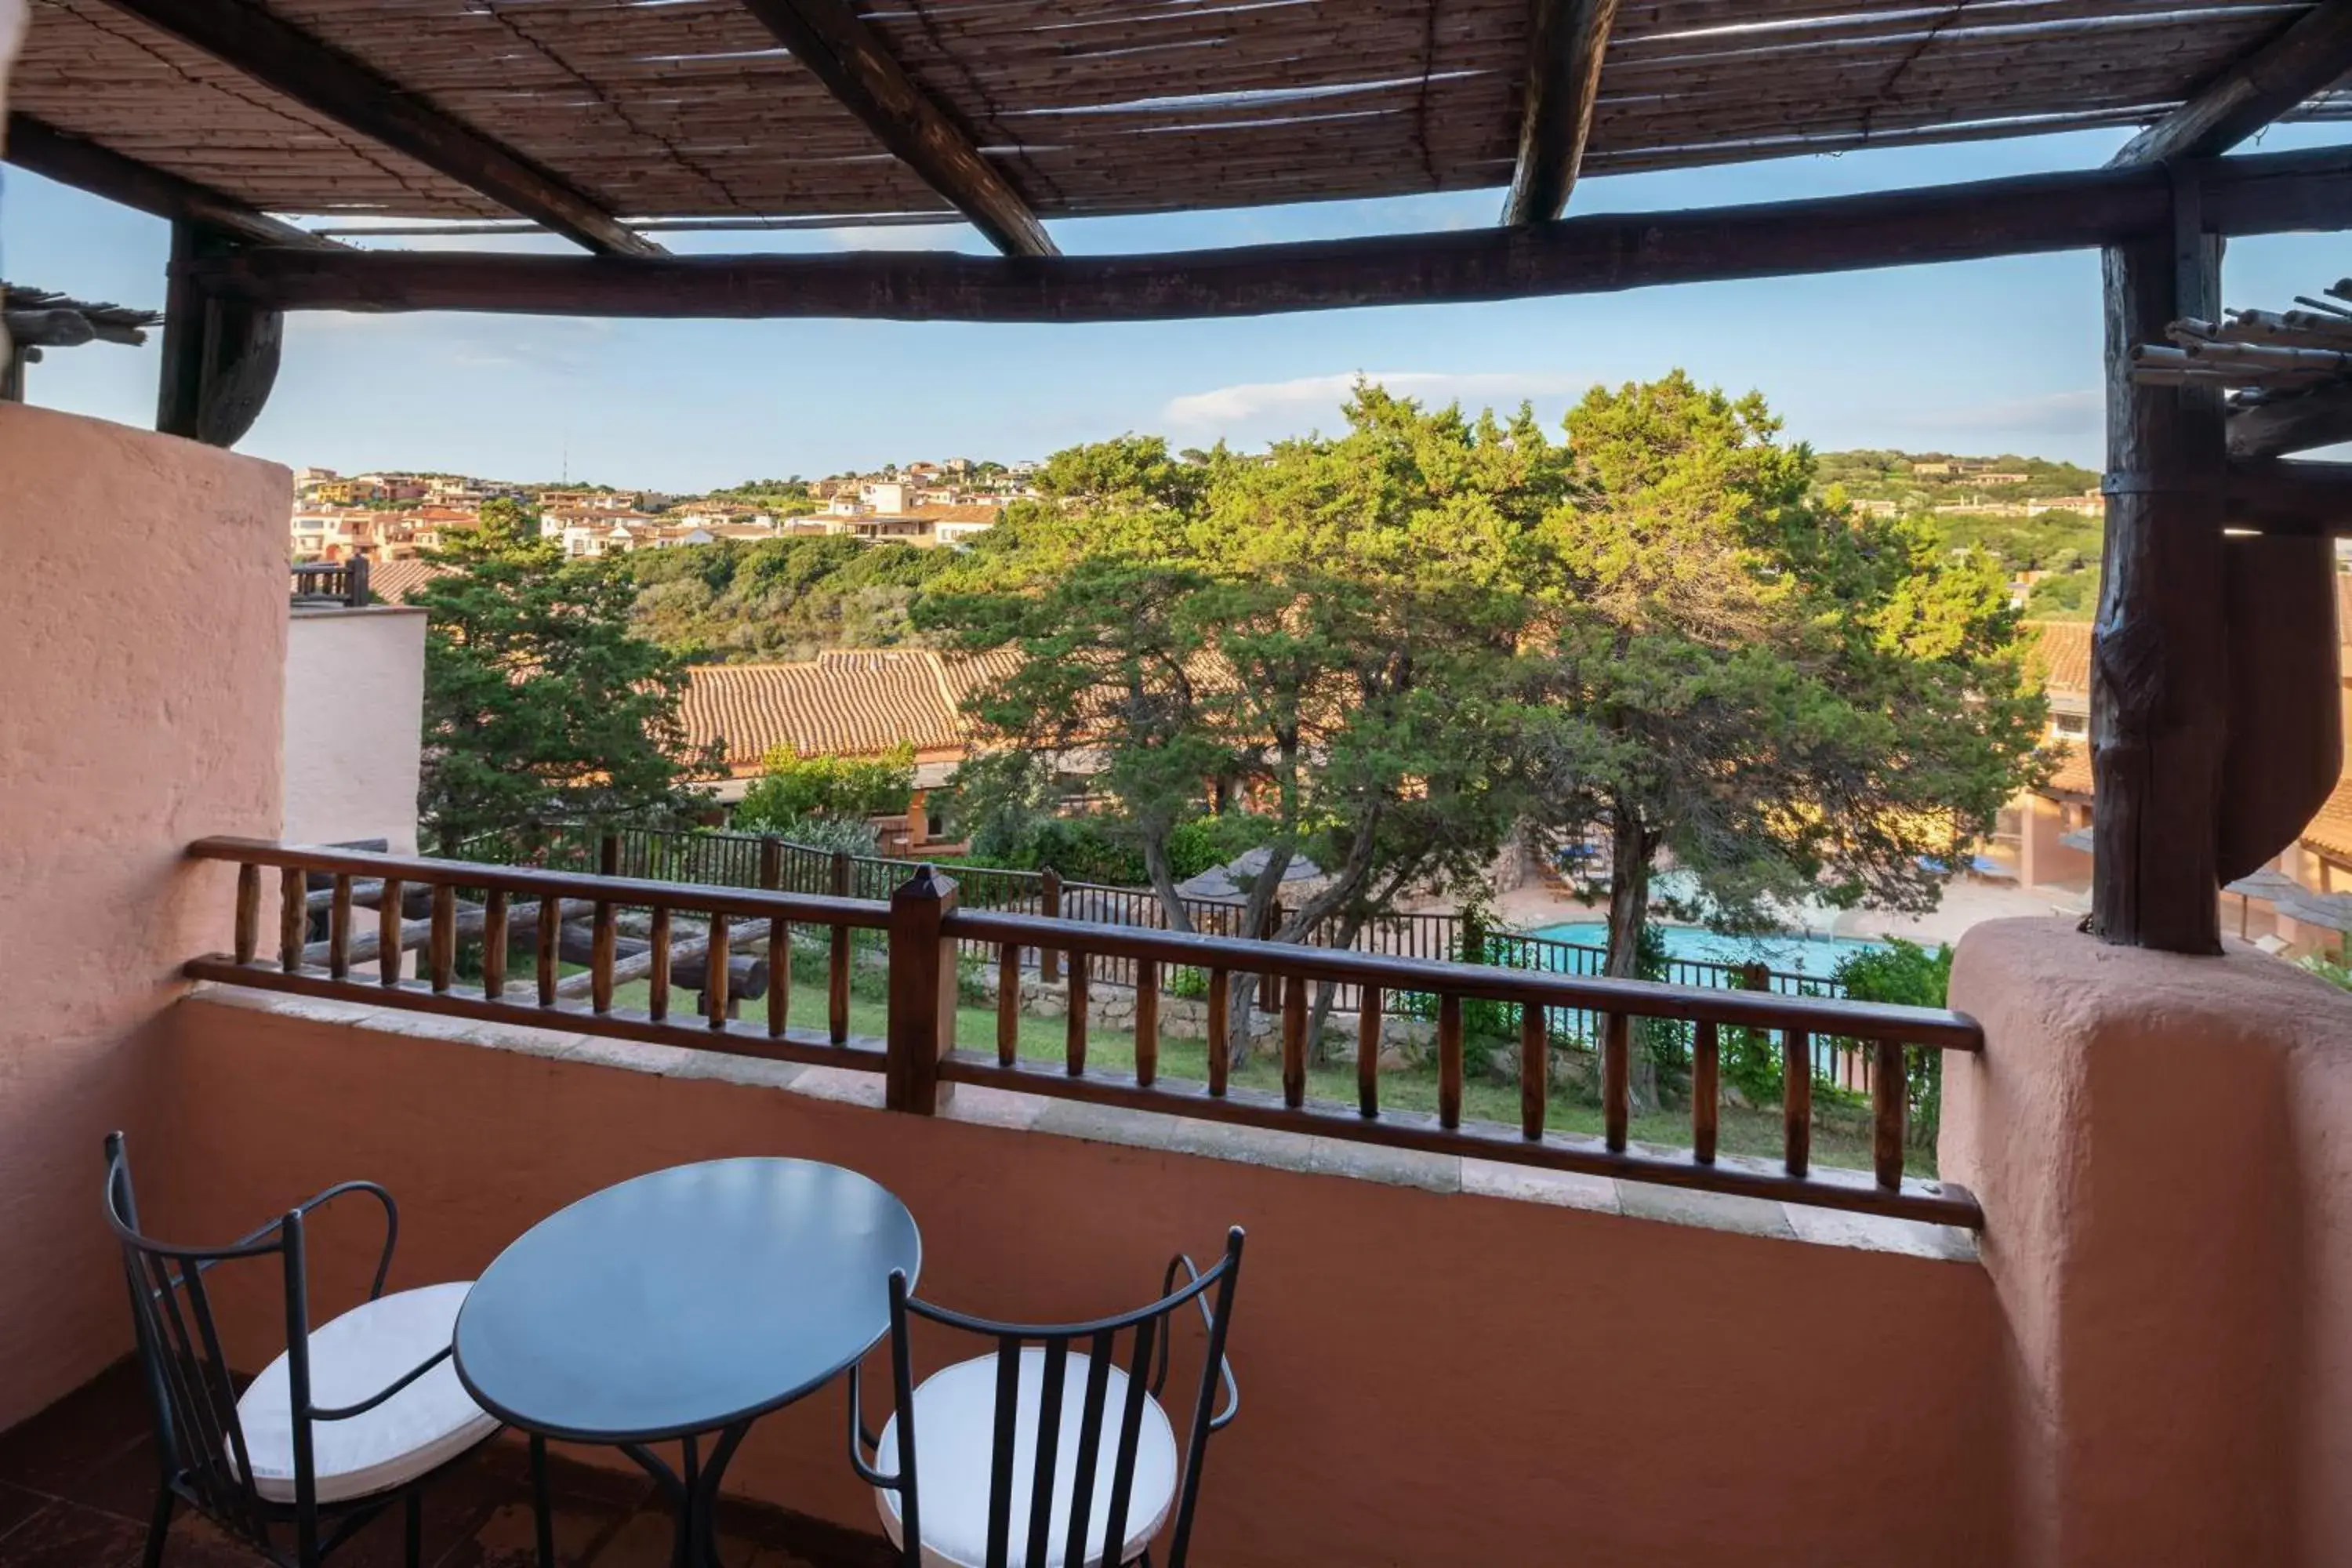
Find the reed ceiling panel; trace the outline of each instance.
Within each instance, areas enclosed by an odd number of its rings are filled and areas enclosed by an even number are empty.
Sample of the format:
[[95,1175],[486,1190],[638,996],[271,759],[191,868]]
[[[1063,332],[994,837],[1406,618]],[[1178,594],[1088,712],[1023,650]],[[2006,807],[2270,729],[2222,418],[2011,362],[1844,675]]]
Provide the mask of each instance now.
[[[1527,0],[869,0],[864,16],[914,79],[943,104],[1043,216],[1108,214],[1495,186],[1509,182],[1523,68]],[[2298,0],[1623,0],[1603,70],[1587,169],[1595,174],[2147,121],[2304,13]],[[624,216],[774,216],[934,210],[940,202],[734,0],[267,0],[270,10],[561,175]],[[36,26],[16,85],[23,108],[121,151],[278,211],[375,210],[436,217],[498,211],[443,179],[328,123],[93,0],[36,0]],[[2316,99],[2308,115],[2344,118],[2352,97]]]

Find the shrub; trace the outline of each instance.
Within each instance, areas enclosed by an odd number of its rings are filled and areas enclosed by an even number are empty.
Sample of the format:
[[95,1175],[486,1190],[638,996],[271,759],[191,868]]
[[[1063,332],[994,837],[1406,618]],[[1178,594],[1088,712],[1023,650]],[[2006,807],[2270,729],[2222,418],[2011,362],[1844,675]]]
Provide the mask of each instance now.
[[732,821],[739,829],[787,836],[783,825],[815,818],[838,818],[861,822],[869,816],[903,814],[910,804],[915,768],[912,744],[903,743],[879,758],[853,758],[827,755],[803,758],[786,745],[773,749],[763,759],[763,771],[734,810]]
[[[1938,1008],[1947,1005],[1953,950],[1948,943],[1931,952],[1919,944],[1895,939],[1885,949],[1854,952],[1841,961],[1835,973],[1850,1000]],[[1932,1144],[1939,1124],[1941,1051],[1913,1047],[1906,1050],[1906,1086],[1912,1143]]]

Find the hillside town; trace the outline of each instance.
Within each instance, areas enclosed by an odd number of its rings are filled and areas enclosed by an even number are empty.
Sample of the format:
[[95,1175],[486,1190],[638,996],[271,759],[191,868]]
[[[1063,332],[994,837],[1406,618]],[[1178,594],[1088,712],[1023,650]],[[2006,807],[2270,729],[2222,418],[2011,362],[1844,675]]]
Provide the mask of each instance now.
[[536,510],[543,534],[559,542],[567,558],[593,558],[712,542],[811,536],[894,542],[921,547],[958,547],[993,525],[1009,501],[1034,495],[1034,463],[1001,464],[956,457],[812,480],[760,481],[730,490],[690,495],[564,484],[543,486],[443,473],[376,471],[346,476],[320,467],[295,469],[289,545],[294,563],[391,563],[417,560],[478,525],[479,507],[492,499],[514,500]]

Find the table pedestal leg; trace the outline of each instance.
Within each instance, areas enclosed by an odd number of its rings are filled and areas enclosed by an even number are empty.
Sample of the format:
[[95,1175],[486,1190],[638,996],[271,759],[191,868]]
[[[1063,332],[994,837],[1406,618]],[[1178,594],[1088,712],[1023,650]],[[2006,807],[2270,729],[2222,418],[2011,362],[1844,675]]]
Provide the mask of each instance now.
[[722,1428],[707,1463],[702,1458],[698,1436],[682,1439],[681,1468],[676,1470],[644,1445],[621,1445],[621,1450],[647,1471],[671,1503],[676,1514],[673,1568],[720,1568],[716,1545],[715,1508],[725,1468],[750,1426],[748,1420]]

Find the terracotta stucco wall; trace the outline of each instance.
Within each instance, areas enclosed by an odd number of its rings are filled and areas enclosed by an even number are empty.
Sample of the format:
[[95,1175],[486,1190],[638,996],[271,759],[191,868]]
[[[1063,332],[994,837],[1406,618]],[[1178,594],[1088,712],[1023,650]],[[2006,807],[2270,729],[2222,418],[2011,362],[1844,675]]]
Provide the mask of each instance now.
[[130,1325],[98,1208],[100,1137],[112,1124],[139,1121],[152,1075],[147,1025],[180,991],[175,966],[195,951],[225,944],[226,870],[194,868],[180,857],[186,842],[209,833],[272,834],[278,814],[278,729],[287,594],[282,555],[288,478],[282,468],[170,438],[19,405],[0,405],[0,1427],[31,1413],[127,1349]]
[[2226,957],[2196,958],[2105,946],[2060,920],[1979,925],[1958,947],[1951,999],[1986,1026],[1982,1058],[1948,1058],[1940,1168],[1978,1193],[1988,1214],[1984,1255],[2013,1336],[2021,1562],[2027,1568],[2117,1568],[2158,1563],[2336,1565],[2352,1561],[2352,996],[2241,944]]
[[284,795],[281,837],[291,843],[336,843],[384,839],[393,854],[416,852],[425,614],[420,608],[382,607],[294,611],[289,620],[284,700]]
[[[1911,1258],[1094,1142],[1047,1132],[910,1117],[782,1089],[676,1077],[231,1007],[193,997],[175,1010],[167,1082],[180,1108],[142,1186],[150,1214],[180,1231],[227,1235],[335,1178],[384,1180],[403,1204],[398,1285],[474,1275],[535,1219],[604,1184],[666,1164],[746,1152],[811,1156],[861,1169],[902,1195],[924,1230],[926,1293],[978,1310],[1052,1320],[1088,1316],[1148,1300],[1171,1251],[1210,1252],[1231,1222],[1251,1233],[1234,1343],[1244,1408],[1211,1452],[1198,1561],[1221,1564],[1737,1563],[1810,1568],[2001,1564],[2007,1535],[2000,1334],[1987,1279],[1976,1263]],[[844,1458],[842,1394],[835,1388],[761,1422],[730,1477],[740,1489],[870,1531],[875,1515]],[[374,1234],[358,1211],[324,1245],[337,1303],[359,1289]],[[278,1348],[268,1280],[232,1298],[238,1353],[255,1364]]]

